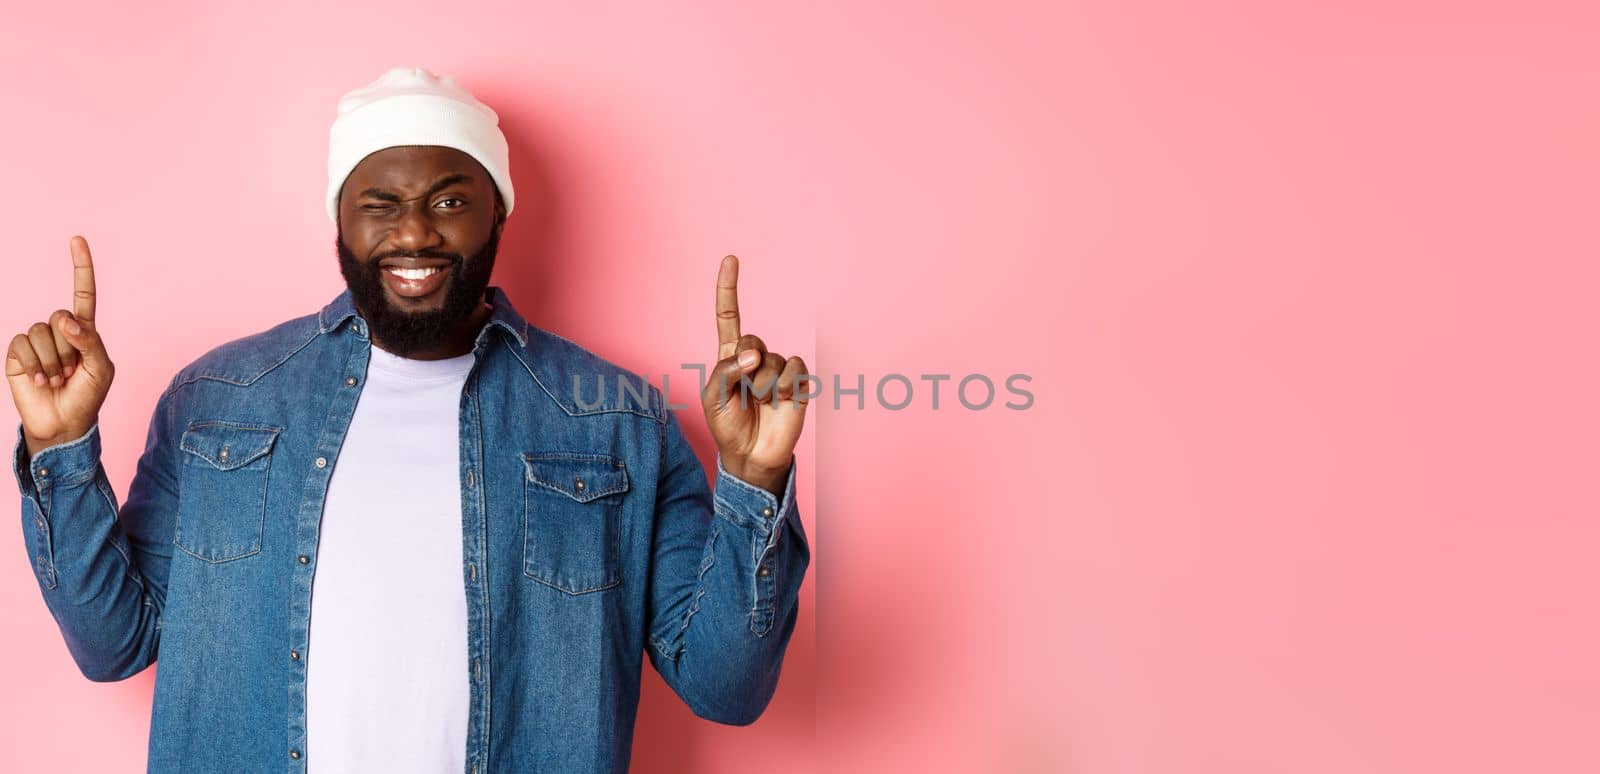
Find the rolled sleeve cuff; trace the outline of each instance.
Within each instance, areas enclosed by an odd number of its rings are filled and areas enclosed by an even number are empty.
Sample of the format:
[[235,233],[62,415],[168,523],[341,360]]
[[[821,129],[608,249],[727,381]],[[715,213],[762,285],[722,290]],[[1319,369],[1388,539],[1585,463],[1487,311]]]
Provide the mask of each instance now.
[[752,525],[767,537],[768,547],[777,542],[782,530],[774,528],[783,519],[797,521],[794,494],[797,459],[791,462],[781,501],[767,490],[740,479],[726,470],[719,451],[716,458],[717,472],[714,499],[717,512],[736,523]]
[[26,496],[36,496],[49,487],[79,485],[92,481],[97,471],[101,450],[97,422],[85,434],[77,439],[48,447],[29,458],[23,427],[19,422],[13,456],[13,473],[20,491]]

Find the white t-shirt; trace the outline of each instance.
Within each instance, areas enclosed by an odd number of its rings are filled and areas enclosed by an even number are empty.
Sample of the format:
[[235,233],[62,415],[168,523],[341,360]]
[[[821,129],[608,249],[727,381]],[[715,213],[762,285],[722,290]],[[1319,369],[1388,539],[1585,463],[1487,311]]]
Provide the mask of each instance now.
[[366,379],[328,487],[314,573],[307,653],[307,739],[305,760],[309,773],[380,772],[391,774],[458,772],[464,769],[469,700],[466,605],[463,565],[458,438],[461,391],[474,359],[472,354],[432,361],[408,359],[373,347]]

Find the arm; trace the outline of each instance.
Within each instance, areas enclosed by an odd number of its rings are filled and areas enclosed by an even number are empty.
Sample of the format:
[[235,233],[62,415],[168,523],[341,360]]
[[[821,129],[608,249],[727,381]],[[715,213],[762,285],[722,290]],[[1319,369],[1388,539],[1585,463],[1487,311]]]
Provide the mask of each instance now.
[[74,659],[85,676],[94,681],[121,680],[138,673],[156,660],[177,500],[173,461],[173,399],[170,391],[159,400],[125,505],[120,511],[100,458],[101,444],[98,422],[78,439],[43,448],[30,458],[20,426],[12,468],[21,494],[24,537],[39,587]]
[[753,723],[765,709],[775,691],[784,654],[798,617],[798,592],[810,561],[809,545],[794,501],[794,464],[790,466],[781,499],[726,472],[719,452],[715,493],[708,491],[704,468],[688,444],[672,411],[663,425],[663,464],[657,491],[647,651],[653,666],[681,699],[700,717],[737,726]]
[[101,464],[98,413],[113,382],[115,370],[95,321],[96,289],[92,257],[86,240],[76,235],[69,242],[73,268],[73,310],[60,309],[12,339],[5,361],[5,373],[20,420],[12,467],[20,495],[24,537],[40,589],[80,670],[96,681],[123,679],[140,671],[155,659],[176,499],[171,463],[172,389],[162,394],[120,524],[116,500]]

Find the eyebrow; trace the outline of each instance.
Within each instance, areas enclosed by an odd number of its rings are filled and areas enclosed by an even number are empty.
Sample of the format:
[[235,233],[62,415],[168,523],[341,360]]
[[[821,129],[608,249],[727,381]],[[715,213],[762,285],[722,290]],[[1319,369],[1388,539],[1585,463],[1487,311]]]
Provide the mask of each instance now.
[[[448,175],[434,182],[421,198],[426,198],[451,185],[459,183],[472,183],[472,178],[468,175],[456,173]],[[370,187],[362,191],[358,196],[375,198],[380,200],[398,203],[402,200],[397,194],[374,187]]]

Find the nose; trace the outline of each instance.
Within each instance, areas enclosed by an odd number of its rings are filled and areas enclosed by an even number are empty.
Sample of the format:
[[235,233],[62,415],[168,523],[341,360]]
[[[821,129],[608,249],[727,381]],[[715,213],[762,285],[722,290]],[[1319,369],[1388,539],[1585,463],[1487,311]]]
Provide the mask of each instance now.
[[390,241],[399,249],[414,253],[438,247],[444,241],[434,226],[431,211],[418,203],[413,203],[400,214],[394,226]]

